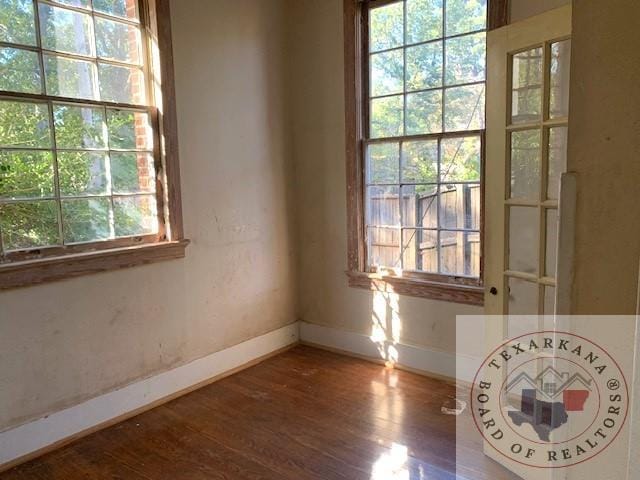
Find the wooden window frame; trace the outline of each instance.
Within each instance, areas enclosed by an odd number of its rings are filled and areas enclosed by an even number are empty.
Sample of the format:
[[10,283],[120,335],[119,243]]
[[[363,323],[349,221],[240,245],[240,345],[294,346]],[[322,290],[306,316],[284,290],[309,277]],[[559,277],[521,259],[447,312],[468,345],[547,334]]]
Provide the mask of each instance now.
[[[148,107],[154,135],[153,149],[156,171],[157,208],[159,213],[159,232],[154,234],[81,244],[20,251],[7,254],[0,263],[0,290],[5,290],[90,274],[185,257],[185,248],[190,243],[184,236],[181,199],[174,75],[169,0],[139,0],[140,25],[143,32],[144,53],[148,65],[147,74],[148,96],[154,99],[154,105]],[[103,106],[101,102],[62,98],[44,95],[14,94],[10,92],[2,92],[2,96],[16,99],[64,102],[70,100],[75,104],[98,105]],[[108,106],[128,108],[132,106],[110,102]]]
[[[343,0],[344,31],[345,91],[345,127],[347,191],[347,274],[349,286],[353,287],[472,305],[484,305],[483,266],[482,252],[480,260],[480,279],[475,279],[418,272],[407,272],[400,276],[389,273],[369,273],[366,269],[365,206],[365,186],[364,172],[366,104],[368,100],[366,96],[368,76],[367,47],[367,30],[365,9],[392,3],[397,0]],[[508,24],[509,0],[488,0],[487,32]],[[480,236],[484,244],[483,208],[484,203],[482,198]],[[481,197],[484,197],[484,179],[481,178]]]

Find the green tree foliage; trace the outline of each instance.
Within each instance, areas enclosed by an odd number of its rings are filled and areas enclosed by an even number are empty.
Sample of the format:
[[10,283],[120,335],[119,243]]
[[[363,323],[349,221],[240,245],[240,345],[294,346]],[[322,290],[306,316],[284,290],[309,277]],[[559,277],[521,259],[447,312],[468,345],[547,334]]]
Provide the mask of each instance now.
[[[152,145],[148,113],[140,111],[80,105],[1,99],[0,104],[0,233],[4,250],[17,250],[151,233],[156,232],[155,179],[152,156],[142,152],[123,152],[117,150],[150,150]],[[42,57],[48,94],[81,99],[86,98],[125,102],[136,100],[132,82],[133,69],[102,66],[97,70],[94,63],[24,50],[20,45],[36,45],[33,0],[0,0],[0,40],[17,46],[0,48],[0,90],[29,93],[42,93],[40,62]],[[140,34],[136,27],[104,19],[96,23],[96,41],[94,46],[90,15],[41,4],[40,21],[43,45],[48,49],[86,55],[92,54],[134,64],[140,63]],[[130,19],[132,0],[94,0],[95,9]],[[63,0],[58,3],[87,8],[92,4],[87,0]]]

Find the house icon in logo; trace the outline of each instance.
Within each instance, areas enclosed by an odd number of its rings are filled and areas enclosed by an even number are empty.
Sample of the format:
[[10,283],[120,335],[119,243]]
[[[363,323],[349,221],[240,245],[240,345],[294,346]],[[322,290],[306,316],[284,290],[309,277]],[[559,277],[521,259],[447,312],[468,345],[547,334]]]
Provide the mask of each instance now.
[[526,372],[521,372],[508,383],[505,388],[507,394],[521,396],[521,405],[519,411],[511,411],[507,413],[517,427],[524,423],[530,423],[542,441],[549,441],[550,432],[566,423],[568,416],[567,412],[582,412],[592,389],[592,380],[586,378],[579,373],[560,372],[550,365],[533,378]]

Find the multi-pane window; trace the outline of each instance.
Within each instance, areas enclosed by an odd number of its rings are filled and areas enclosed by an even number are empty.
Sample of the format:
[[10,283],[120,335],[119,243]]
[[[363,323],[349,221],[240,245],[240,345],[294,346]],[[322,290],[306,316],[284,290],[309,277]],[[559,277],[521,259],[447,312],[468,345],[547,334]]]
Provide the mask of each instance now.
[[365,120],[365,229],[368,265],[370,272],[387,268],[457,276],[480,277],[480,188],[485,110],[485,80],[487,0],[403,0],[394,2],[371,2],[368,11],[367,59],[369,74],[366,84],[367,102]]
[[138,0],[0,0],[0,261],[21,252],[115,240],[128,239],[138,241],[157,238],[161,227],[156,190],[156,136],[149,99],[147,58]]

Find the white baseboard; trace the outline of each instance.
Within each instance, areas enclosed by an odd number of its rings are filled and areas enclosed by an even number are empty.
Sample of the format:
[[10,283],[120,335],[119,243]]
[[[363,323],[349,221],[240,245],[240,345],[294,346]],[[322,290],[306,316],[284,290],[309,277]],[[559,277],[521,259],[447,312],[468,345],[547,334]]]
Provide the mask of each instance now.
[[171,370],[137,382],[26,424],[0,432],[0,471],[12,464],[46,450],[50,447],[105,425],[116,419],[122,419],[132,412],[139,412],[148,406],[155,404],[231,371],[299,341],[299,326],[297,322],[207,356]]
[[[433,374],[470,383],[472,382],[476,371],[482,360],[471,356],[461,355],[409,344],[396,343],[392,345],[397,351],[399,365],[428,374]],[[369,336],[304,322],[300,322],[300,341],[326,347],[378,360],[385,360],[381,351],[385,349],[372,340]]]

